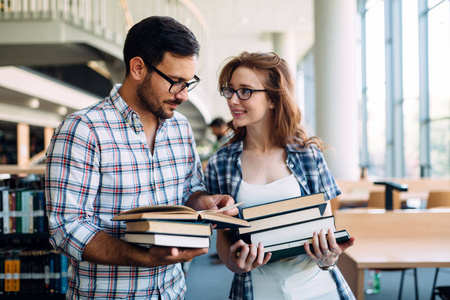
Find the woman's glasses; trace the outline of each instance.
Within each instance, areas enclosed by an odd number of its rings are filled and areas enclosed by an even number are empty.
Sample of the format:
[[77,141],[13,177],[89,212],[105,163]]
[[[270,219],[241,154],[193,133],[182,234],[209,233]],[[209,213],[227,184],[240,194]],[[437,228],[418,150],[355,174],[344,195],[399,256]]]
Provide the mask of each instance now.
[[237,96],[240,100],[248,100],[251,96],[253,92],[257,92],[268,91],[266,90],[261,90],[245,88],[242,88],[235,90],[233,88],[227,87],[222,87],[221,90],[221,95],[230,100],[235,92]]

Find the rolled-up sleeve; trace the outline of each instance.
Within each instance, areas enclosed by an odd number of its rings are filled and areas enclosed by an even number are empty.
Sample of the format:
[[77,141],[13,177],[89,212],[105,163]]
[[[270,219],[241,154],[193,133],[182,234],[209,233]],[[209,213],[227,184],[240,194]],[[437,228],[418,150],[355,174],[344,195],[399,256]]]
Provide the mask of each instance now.
[[54,248],[65,255],[76,260],[81,260],[83,250],[93,237],[101,229],[94,223],[93,204],[96,198],[99,184],[99,156],[96,144],[96,138],[88,123],[79,116],[70,116],[56,130],[47,151],[45,184],[46,194],[46,209],[49,222],[50,241]]

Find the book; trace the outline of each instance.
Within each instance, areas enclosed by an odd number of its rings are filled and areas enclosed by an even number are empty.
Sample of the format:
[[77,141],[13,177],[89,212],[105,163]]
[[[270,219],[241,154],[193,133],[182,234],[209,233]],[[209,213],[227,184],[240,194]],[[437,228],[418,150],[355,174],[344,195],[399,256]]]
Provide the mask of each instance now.
[[250,227],[247,221],[220,213],[226,210],[236,207],[242,203],[237,203],[218,210],[212,210],[196,211],[189,207],[181,205],[153,205],[135,208],[124,212],[117,215],[112,218],[113,221],[151,220],[171,220],[218,224],[217,225],[216,229],[229,228]]
[[[266,253],[271,252],[272,254],[270,261],[275,261],[283,258],[305,254],[304,243],[307,242],[310,244],[312,243],[312,236],[302,239],[289,241],[284,243],[276,244],[272,245],[264,246],[264,252]],[[350,237],[347,230],[340,230],[334,232],[337,243],[341,243],[347,241]]]
[[247,243],[250,244],[257,244],[260,242],[265,246],[278,244],[293,240],[308,238],[312,236],[314,231],[318,232],[322,229],[328,230],[330,228],[334,231],[336,231],[334,219],[334,216],[328,216],[326,217],[318,218],[311,220],[302,221],[294,224],[284,225],[264,230],[256,231],[249,234],[244,234],[239,236]]
[[295,211],[268,217],[258,219],[248,222],[252,227],[246,227],[238,228],[238,234],[245,234],[255,232],[280,226],[285,225],[296,223],[302,220],[306,220],[320,218],[323,214],[322,208],[323,204]]
[[326,202],[324,198],[323,193],[318,193],[299,197],[286,199],[263,204],[246,207],[242,209],[242,218],[248,221],[256,219],[285,213],[291,211],[308,208],[312,206],[321,205],[320,207],[322,215],[325,210],[326,206]]
[[172,221],[150,220],[144,220],[140,221],[126,221],[126,228],[127,226],[126,232],[144,232],[161,233],[172,234],[189,235],[208,236],[212,236],[212,228],[211,224],[207,223],[198,223],[178,222]]
[[123,240],[128,241],[126,242],[137,244],[141,246],[147,246],[154,245],[172,247],[195,248],[209,248],[210,244],[210,237],[208,236],[177,235],[168,234],[152,233],[144,233],[126,232]]

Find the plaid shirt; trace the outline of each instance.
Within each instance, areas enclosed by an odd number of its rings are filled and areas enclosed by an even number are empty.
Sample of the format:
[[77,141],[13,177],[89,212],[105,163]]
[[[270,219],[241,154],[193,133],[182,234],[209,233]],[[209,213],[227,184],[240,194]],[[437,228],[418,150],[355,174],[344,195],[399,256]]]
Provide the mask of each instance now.
[[[313,146],[302,149],[298,149],[293,145],[286,145],[287,156],[286,165],[294,175],[300,184],[303,195],[315,193],[323,192],[326,200],[333,199],[341,193],[327,166],[322,154],[317,148]],[[243,142],[237,142],[224,147],[214,154],[209,161],[205,173],[205,182],[207,189],[210,194],[227,194],[236,198],[242,179],[241,163],[241,159],[243,148]],[[246,273],[235,273],[230,293],[230,299],[239,300],[249,300],[253,299],[253,294],[251,276],[251,272]],[[332,272],[332,276],[336,283],[338,290],[341,299],[355,299],[351,290],[338,268],[335,268]]]
[[46,185],[47,209],[49,221],[50,241],[57,250],[70,258],[69,277],[69,289],[66,297],[71,299],[112,298],[137,299],[183,299],[186,289],[185,280],[180,264],[151,268],[145,268],[99,265],[82,260],[82,251],[97,232],[104,231],[112,236],[119,238],[125,229],[123,223],[111,221],[112,217],[119,213],[139,206],[160,204],[175,205],[184,204],[191,194],[200,190],[205,190],[202,180],[201,164],[198,156],[192,131],[186,118],[177,112],[171,119],[160,121],[157,129],[153,154],[149,149],[139,116],[128,106],[118,93],[120,85],[116,85],[108,97],[94,105],[68,116],[56,130],[47,152]]

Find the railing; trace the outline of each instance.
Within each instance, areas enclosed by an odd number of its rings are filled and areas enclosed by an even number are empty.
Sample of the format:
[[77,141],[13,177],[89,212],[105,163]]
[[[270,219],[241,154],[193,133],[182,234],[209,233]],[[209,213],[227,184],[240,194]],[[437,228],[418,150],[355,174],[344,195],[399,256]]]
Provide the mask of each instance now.
[[195,6],[191,0],[134,0],[130,2],[126,0],[7,0],[0,0],[0,20],[53,20],[58,19],[79,27],[96,35],[119,44],[122,44],[127,31],[131,27],[133,23],[151,15],[166,15],[171,16],[189,27],[196,35],[200,40],[209,33],[209,29],[202,15]]
[[24,20],[28,21],[33,20],[60,20],[81,28],[86,31],[116,44],[121,45],[126,34],[127,30],[125,15],[122,7],[118,1],[104,0],[6,0],[0,0],[0,20]]

